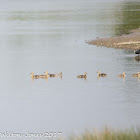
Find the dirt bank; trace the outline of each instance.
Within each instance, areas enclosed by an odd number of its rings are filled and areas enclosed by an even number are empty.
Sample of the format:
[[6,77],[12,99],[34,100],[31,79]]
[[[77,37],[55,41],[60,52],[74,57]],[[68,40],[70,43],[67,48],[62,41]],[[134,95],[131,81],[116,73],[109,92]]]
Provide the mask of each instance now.
[[120,37],[106,38],[98,38],[98,36],[96,40],[94,40],[89,41],[86,43],[98,46],[102,46],[114,48],[125,49],[130,49],[135,50],[140,49],[140,27],[139,29],[133,30],[129,33],[131,34],[126,35],[118,36]]

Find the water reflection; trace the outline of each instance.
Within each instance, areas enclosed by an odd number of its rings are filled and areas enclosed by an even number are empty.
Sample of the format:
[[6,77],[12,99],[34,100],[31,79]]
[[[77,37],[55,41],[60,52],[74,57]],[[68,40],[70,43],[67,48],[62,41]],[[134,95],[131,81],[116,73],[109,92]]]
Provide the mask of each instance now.
[[140,60],[140,55],[138,55],[134,57],[135,60],[139,62]]
[[125,2],[125,0],[122,4],[121,2],[121,11],[119,11],[115,13],[116,19],[117,19],[119,20],[115,22],[119,22],[115,24],[115,35],[120,35],[129,33],[130,30],[136,29],[140,27],[140,21],[139,23],[140,19],[140,2],[136,1],[131,1],[127,2],[129,1]]

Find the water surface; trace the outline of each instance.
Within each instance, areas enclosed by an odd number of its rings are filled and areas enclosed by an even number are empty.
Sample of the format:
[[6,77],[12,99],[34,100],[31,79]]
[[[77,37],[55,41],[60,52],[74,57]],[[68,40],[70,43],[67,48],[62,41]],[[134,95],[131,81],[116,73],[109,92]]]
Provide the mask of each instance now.
[[[47,1],[43,0],[39,1],[21,1],[14,0],[12,1],[4,1],[0,7],[0,57],[1,67],[0,71],[1,75],[0,82],[0,108],[1,112],[0,127],[0,131],[27,132],[61,131],[64,135],[68,135],[73,132],[78,133],[86,129],[101,128],[106,124],[112,127],[119,128],[126,128],[132,126],[140,126],[140,96],[139,92],[140,88],[140,81],[136,78],[130,76],[140,70],[139,62],[134,59],[134,52],[127,50],[120,50],[108,48],[92,46],[85,43],[85,40],[89,40],[97,37],[110,37],[118,34],[122,34],[122,29],[127,21],[123,16],[124,11],[139,11],[133,1],[134,7],[124,9],[125,5],[131,5],[131,1],[122,1],[115,0],[111,2],[108,0],[103,1],[81,0],[67,2],[63,0]],[[51,73],[63,72],[63,78],[55,78],[31,80],[30,76],[30,72],[37,74],[43,74],[45,70]],[[99,70],[108,74],[106,78],[97,79],[97,71]],[[87,80],[81,79],[77,79],[77,75],[85,72],[89,73]],[[121,72],[126,72],[127,76],[125,80],[117,77]],[[132,20],[139,21],[138,16]],[[133,24],[131,21],[129,25]]]

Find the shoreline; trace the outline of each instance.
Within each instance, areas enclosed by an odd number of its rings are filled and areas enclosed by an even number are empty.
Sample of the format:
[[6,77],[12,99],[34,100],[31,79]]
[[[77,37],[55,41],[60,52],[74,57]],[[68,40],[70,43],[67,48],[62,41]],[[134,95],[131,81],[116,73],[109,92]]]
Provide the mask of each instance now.
[[140,28],[138,29],[137,29],[130,31],[130,33],[126,35],[122,35],[117,37],[105,38],[98,38],[97,36],[97,39],[86,42],[90,45],[96,45],[98,48],[98,46],[102,46],[110,48],[124,49],[128,49],[135,50],[140,49]]

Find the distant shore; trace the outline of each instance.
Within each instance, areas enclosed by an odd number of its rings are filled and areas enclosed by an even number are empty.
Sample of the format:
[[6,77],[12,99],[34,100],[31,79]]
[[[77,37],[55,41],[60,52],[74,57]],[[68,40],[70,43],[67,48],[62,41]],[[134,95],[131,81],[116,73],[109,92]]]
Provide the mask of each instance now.
[[140,49],[140,28],[138,29],[132,30],[130,33],[130,34],[120,36],[116,37],[108,38],[98,38],[98,37],[94,40],[89,41],[86,43],[93,45],[99,46],[103,46],[112,48],[125,49],[130,49],[135,50]]

